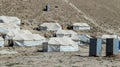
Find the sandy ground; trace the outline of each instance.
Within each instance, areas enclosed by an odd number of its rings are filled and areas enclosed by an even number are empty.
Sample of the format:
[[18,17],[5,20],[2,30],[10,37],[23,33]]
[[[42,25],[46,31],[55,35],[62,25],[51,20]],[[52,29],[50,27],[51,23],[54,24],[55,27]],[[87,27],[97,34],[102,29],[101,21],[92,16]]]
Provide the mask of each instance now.
[[[0,67],[120,67],[120,58],[116,58],[100,57],[89,57],[88,54],[88,50],[89,50],[88,46],[81,46],[80,49],[80,51],[76,52],[39,52],[43,49],[40,47],[16,47],[12,48],[12,47],[10,48],[6,47],[3,49],[2,47],[0,50],[7,50],[16,51],[19,53],[13,54],[7,54],[5,55],[1,54],[0,57]],[[105,55],[103,50],[103,56]]]

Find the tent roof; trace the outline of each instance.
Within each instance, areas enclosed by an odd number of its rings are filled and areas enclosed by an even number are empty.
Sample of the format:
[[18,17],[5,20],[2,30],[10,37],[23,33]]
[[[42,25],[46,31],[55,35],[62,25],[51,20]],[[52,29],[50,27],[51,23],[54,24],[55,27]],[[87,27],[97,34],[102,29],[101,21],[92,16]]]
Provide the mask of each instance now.
[[0,23],[0,33],[2,33],[6,34],[11,31],[20,30],[20,26],[15,25],[17,24],[9,23]]
[[30,41],[28,40],[33,41],[46,39],[45,37],[41,36],[38,34],[19,34],[15,35],[16,36],[12,39],[15,40],[19,40]]
[[106,35],[102,35],[103,40],[104,39],[109,38],[118,38],[118,36],[116,35],[110,35],[104,34]]
[[71,38],[67,37],[52,37],[54,38],[50,38],[50,41],[49,39],[48,44],[53,45],[60,45],[65,46],[66,44],[66,46],[70,45],[68,46],[76,45],[76,44]]
[[21,21],[19,18],[10,16],[0,16],[0,20],[2,20],[0,22],[3,23],[14,23],[20,25]]
[[59,23],[55,23],[49,22],[51,23],[44,23],[40,25],[46,27],[50,30],[53,30],[58,28],[62,28],[61,27]]
[[76,40],[81,40],[90,39],[91,37],[89,35],[85,34],[82,34],[78,35],[73,35],[72,34],[71,39]]
[[74,23],[73,26],[90,26],[86,23]]
[[20,27],[15,24],[11,23],[0,23],[0,28],[8,28],[6,29],[10,28],[14,28],[12,29],[18,28]]
[[59,30],[55,33],[58,34],[78,34],[72,30]]
[[81,39],[77,36],[79,35],[72,35],[71,38],[73,40],[79,40]]
[[16,31],[12,31],[6,34],[8,35],[6,36],[13,37],[18,34],[33,34],[28,30],[14,30]]

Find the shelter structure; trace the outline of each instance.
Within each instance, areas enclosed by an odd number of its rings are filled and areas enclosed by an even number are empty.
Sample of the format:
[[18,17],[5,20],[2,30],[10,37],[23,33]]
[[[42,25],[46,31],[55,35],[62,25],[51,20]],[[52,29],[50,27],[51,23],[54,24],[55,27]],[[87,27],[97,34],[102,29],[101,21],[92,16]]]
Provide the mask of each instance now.
[[77,33],[71,30],[59,30],[55,33],[56,37],[62,37],[66,36],[71,37],[74,35],[77,35]]
[[104,34],[104,36],[103,34],[101,38],[103,39],[103,43],[106,43],[106,39],[111,38],[119,39],[119,36],[117,35],[112,35]]
[[71,38],[67,37],[52,37],[54,38],[50,38],[50,40],[46,43],[44,43],[43,48],[44,51],[49,52],[56,52],[65,51],[63,52],[72,51],[79,51],[79,48],[76,42],[74,42]]
[[53,31],[62,30],[62,28],[60,24],[58,23],[48,22],[50,23],[47,22],[40,25],[40,30],[42,30]]
[[83,45],[91,43],[90,42],[90,38],[93,38],[86,34],[79,34],[77,35],[73,35],[71,38],[72,40],[78,43],[78,45]]
[[14,30],[16,31],[12,31],[6,34],[5,39],[8,40],[13,39],[13,37],[14,37],[18,34],[33,34],[28,30]]
[[38,34],[17,34],[17,36],[16,34],[14,38],[13,36],[13,46],[35,46],[42,45],[44,41],[45,43],[46,39],[46,38],[42,36],[41,36]]
[[110,35],[104,34],[103,36],[102,34],[102,39],[113,38],[118,38],[118,35]]
[[4,40],[1,36],[0,38],[0,46],[3,47],[4,47]]
[[90,30],[90,26],[86,23],[74,23],[73,26],[73,30]]
[[10,16],[0,16],[0,23],[13,23],[17,25],[20,25],[21,24],[21,20],[19,18]]
[[8,34],[6,33],[17,30],[20,30],[20,26],[17,25],[12,23],[0,23],[0,33]]

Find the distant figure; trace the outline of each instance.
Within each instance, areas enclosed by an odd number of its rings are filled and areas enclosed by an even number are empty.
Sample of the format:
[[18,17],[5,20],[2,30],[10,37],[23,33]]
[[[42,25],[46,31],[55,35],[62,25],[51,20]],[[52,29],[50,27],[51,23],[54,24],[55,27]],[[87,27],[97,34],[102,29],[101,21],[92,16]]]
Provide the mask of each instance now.
[[50,10],[50,5],[48,3],[45,7],[44,11],[45,11],[49,12]]

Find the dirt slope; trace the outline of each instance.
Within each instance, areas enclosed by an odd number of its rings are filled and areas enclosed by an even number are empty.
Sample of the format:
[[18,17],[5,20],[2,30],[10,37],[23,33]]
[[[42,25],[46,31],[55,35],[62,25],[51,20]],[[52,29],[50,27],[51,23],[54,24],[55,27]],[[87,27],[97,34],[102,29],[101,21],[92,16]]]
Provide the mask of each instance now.
[[120,19],[120,11],[119,13],[120,9],[120,6],[119,8],[120,4],[120,0],[77,0],[73,1],[75,0],[70,0],[70,2],[71,2],[75,5],[81,10],[84,12],[95,21],[96,21],[96,23],[105,28],[109,30],[107,31],[110,31],[116,33],[118,32],[119,34],[120,30],[119,28],[120,22],[118,21],[120,21],[119,17]]
[[[16,0],[18,1],[14,0],[0,0],[0,15],[16,16],[20,18],[24,23],[28,23],[21,27],[24,29],[28,29],[30,30],[32,29],[42,22],[43,24],[43,21],[57,21],[61,24],[70,24],[76,22],[86,22],[93,26],[92,31],[97,31],[97,28],[93,27],[95,26],[93,25],[88,21],[82,17],[82,13],[77,12],[76,10],[65,2],[63,1],[65,0]],[[51,7],[51,11],[49,12],[47,12],[43,11],[44,8],[47,3],[49,3]],[[33,20],[32,21],[32,22],[29,21]]]
[[[76,22],[85,22],[91,25],[92,29],[93,30],[89,31],[87,32],[94,33],[100,32],[104,33],[106,32],[115,33],[113,34],[119,33],[119,28],[120,22],[119,24],[120,18],[119,20],[120,15],[120,11],[119,13],[120,7],[119,8],[120,4],[119,6],[120,1],[118,0],[85,0],[11,0],[0,0],[0,15],[4,15],[15,16],[19,17],[24,23],[28,23],[21,27],[24,29],[28,29],[31,30],[39,24],[44,22],[42,21],[57,21],[61,24],[70,24]],[[49,12],[42,11],[47,3],[49,3],[51,7],[51,11]],[[87,20],[90,18],[92,21],[93,19],[94,23],[91,23],[91,21]],[[68,2],[72,3],[71,4],[67,3]],[[75,5],[74,6],[70,6],[72,5],[70,4]],[[79,10],[81,11],[83,12],[79,12]],[[85,15],[87,16],[84,16]]]

